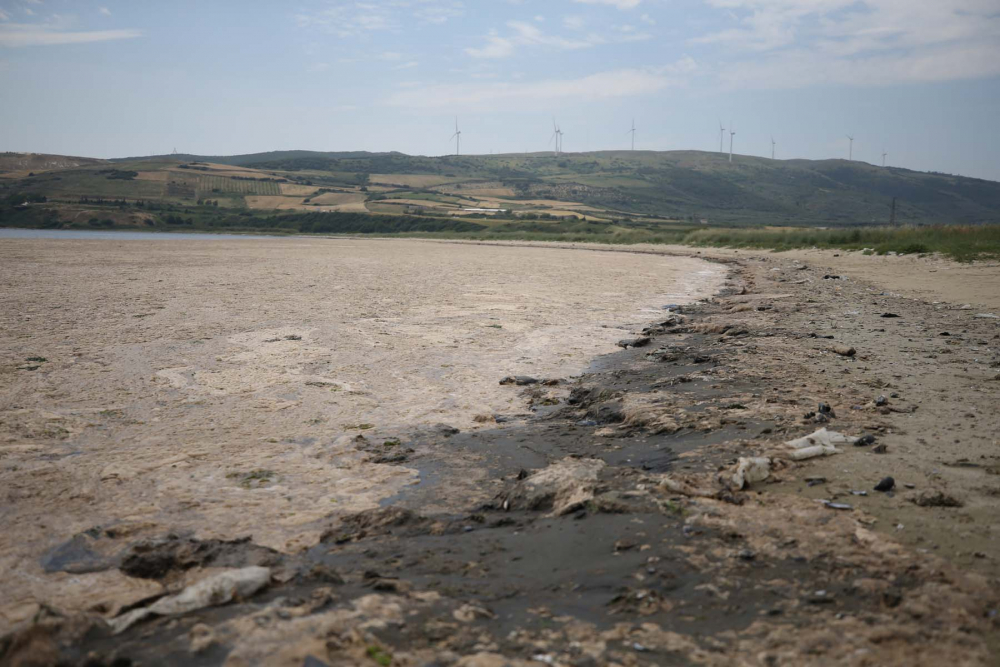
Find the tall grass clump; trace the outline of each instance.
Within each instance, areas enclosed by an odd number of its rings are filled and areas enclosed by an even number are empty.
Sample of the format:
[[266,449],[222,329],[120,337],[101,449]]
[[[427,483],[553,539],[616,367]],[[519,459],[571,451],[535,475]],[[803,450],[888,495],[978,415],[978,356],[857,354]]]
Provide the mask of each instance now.
[[869,249],[878,255],[892,252],[907,254],[940,253],[959,261],[969,261],[1000,256],[1000,225],[958,226],[934,226],[814,229],[801,228],[779,229],[704,229],[692,231],[685,236],[684,242],[689,245],[784,250],[803,248],[821,248],[855,250]]

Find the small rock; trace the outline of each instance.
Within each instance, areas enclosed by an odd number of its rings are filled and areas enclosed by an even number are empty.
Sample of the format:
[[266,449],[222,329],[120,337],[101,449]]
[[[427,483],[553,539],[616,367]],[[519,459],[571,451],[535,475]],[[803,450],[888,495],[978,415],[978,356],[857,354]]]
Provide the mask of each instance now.
[[840,356],[851,357],[855,356],[856,352],[855,348],[850,346],[844,345],[838,345],[831,348],[832,351]]
[[617,346],[627,349],[630,347],[634,348],[643,347],[647,345],[651,342],[651,338],[646,336],[633,339],[623,339],[618,341]]
[[871,451],[875,454],[883,454],[887,453],[887,446],[884,442],[874,446]]
[[893,477],[887,476],[880,480],[874,488],[874,490],[882,492],[887,492],[892,490],[895,485],[895,481]]
[[901,317],[897,314],[889,312],[886,312],[881,314],[880,318],[898,318]]
[[858,447],[869,446],[874,444],[876,439],[874,435],[868,434],[858,437],[858,440],[853,444]]
[[742,549],[737,553],[737,557],[741,560],[747,561],[751,561],[755,559],[756,555],[754,552],[748,549]]
[[827,274],[823,276],[823,279],[832,280],[838,280],[842,278],[839,275]]
[[537,384],[540,380],[529,376],[506,376],[498,383],[501,385],[510,385],[523,386]]
[[819,403],[817,411],[821,414],[825,414],[832,418],[835,417],[835,413],[833,412],[832,408],[829,404],[823,403]]
[[889,401],[887,397],[883,395],[879,395],[874,401],[876,406],[882,406],[887,405]]

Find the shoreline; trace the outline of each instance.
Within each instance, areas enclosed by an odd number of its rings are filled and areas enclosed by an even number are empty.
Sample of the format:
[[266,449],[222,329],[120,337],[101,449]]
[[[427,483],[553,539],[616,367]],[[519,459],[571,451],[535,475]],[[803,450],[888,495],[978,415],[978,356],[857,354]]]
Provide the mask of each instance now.
[[[488,478],[468,484],[476,503],[436,509],[443,491],[432,484],[406,488],[400,502],[332,522],[318,546],[286,557],[262,551],[251,542],[226,546],[226,568],[266,563],[277,578],[266,591],[235,605],[204,610],[194,617],[159,619],[114,638],[93,631],[76,651],[181,662],[196,657],[301,665],[308,655],[326,664],[370,660],[373,647],[404,662],[427,660],[460,665],[524,664],[658,664],[675,660],[728,665],[751,656],[810,664],[855,664],[860,654],[872,664],[985,664],[997,645],[996,497],[988,475],[1000,474],[1000,460],[992,452],[1000,374],[993,368],[1000,328],[992,319],[903,297],[855,280],[833,279],[788,257],[749,255],[730,265],[741,286],[680,312],[686,318],[655,333],[649,346],[607,354],[569,387],[509,387],[531,401],[542,403],[568,388],[569,396],[524,425],[449,435],[436,432],[413,436],[399,465],[423,466],[444,483],[474,469],[490,471]],[[782,442],[823,426],[852,435],[873,434],[888,452],[846,446],[832,456],[794,464],[783,457]],[[181,538],[157,542],[144,552],[162,557],[161,581],[180,583],[188,572],[218,567],[221,560],[190,555],[213,550]],[[771,477],[740,492],[726,482],[738,457],[766,456],[774,461]],[[928,490],[960,501],[961,507],[922,506],[913,502]],[[871,485],[890,472],[899,486],[892,497],[873,491]],[[823,402],[834,408],[826,422],[804,417]],[[857,349],[849,358],[830,351],[841,342]],[[966,423],[943,424],[960,406]],[[850,510],[831,509],[817,499],[852,505]],[[881,406],[872,404],[880,393],[896,394]],[[950,432],[947,448],[934,428]]]

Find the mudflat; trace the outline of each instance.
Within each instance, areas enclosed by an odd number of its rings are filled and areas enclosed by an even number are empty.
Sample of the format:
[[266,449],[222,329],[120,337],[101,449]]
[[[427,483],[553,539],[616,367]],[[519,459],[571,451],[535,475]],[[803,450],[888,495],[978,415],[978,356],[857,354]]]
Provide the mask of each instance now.
[[[3,608],[11,627],[0,656],[27,662],[268,665],[778,665],[990,665],[998,654],[1000,470],[1000,321],[989,286],[998,278],[995,264],[956,265],[937,259],[761,253],[648,247],[588,248],[334,239],[233,245],[223,254],[206,245],[111,247],[2,246],[4,296],[21,310],[6,309],[3,422],[4,568],[16,594]],[[370,287],[367,298],[329,294],[337,281]],[[188,286],[177,303],[158,290],[163,283]],[[116,285],[68,281],[65,275],[105,277]],[[400,303],[392,289],[435,296]],[[342,246],[344,272],[325,260]],[[105,334],[98,313],[119,325]],[[933,271],[940,280],[906,280]],[[345,346],[354,362],[335,361]]]
[[[0,618],[6,628],[37,613],[38,605],[82,609],[103,605],[111,612],[158,589],[110,571],[64,573],[43,555],[83,530],[114,525],[131,539],[173,532],[226,540],[252,534],[255,543],[290,553],[317,543],[324,518],[370,509],[421,479],[415,469],[378,463],[354,441],[360,434],[368,443],[404,442],[412,432],[442,425],[464,431],[530,415],[526,401],[498,380],[510,374],[562,379],[582,373],[596,356],[612,351],[631,326],[654,318],[668,303],[689,303],[717,292],[725,273],[720,266],[684,258],[557,249],[448,245],[401,240],[299,239],[216,240],[8,240],[0,242],[0,483],[4,490],[0,561],[6,574]],[[471,470],[458,484],[474,484],[484,473]]]

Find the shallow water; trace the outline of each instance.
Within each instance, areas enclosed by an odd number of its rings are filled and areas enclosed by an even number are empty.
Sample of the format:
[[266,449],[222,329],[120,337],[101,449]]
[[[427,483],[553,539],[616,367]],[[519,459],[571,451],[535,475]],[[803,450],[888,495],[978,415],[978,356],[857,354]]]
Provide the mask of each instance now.
[[61,239],[84,240],[221,240],[248,239],[266,239],[270,240],[284,238],[276,236],[211,233],[158,232],[99,230],[67,230],[0,228],[0,239]]

